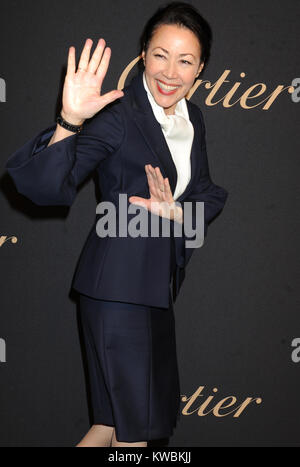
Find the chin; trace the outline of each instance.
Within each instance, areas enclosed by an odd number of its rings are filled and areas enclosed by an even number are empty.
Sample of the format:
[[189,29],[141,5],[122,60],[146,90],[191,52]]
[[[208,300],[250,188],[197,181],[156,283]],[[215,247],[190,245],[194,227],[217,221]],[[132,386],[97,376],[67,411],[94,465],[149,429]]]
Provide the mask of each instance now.
[[170,100],[158,98],[159,99],[156,99],[157,104],[166,109],[171,107],[177,103],[178,101],[179,100],[170,101]]

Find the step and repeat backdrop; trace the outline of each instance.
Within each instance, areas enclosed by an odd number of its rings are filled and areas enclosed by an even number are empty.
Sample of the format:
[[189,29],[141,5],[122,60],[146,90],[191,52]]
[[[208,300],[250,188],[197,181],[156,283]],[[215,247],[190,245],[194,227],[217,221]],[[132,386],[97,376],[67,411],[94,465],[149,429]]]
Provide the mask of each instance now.
[[[299,428],[300,344],[299,272],[300,146],[299,142],[300,88],[299,29],[300,3],[296,0],[276,1],[190,1],[211,25],[214,36],[210,62],[189,99],[201,108],[205,119],[208,156],[212,180],[230,193],[223,212],[210,227],[204,245],[195,251],[186,271],[186,277],[175,305],[178,359],[181,389],[181,418],[172,438],[161,441],[161,445],[189,447],[238,446],[300,446]],[[94,220],[96,206],[102,196],[94,173],[83,183],[71,208],[60,206],[38,206],[17,192],[4,166],[12,153],[39,132],[53,124],[60,108],[69,46],[75,45],[77,60],[86,39],[104,38],[112,51],[110,66],[104,81],[103,92],[123,88],[138,71],[139,39],[146,21],[163,2],[130,0],[60,0],[26,1],[14,0],[1,5],[0,52],[0,151],[1,173],[0,272],[1,276],[0,351],[0,446],[74,446],[90,427],[91,414],[86,364],[78,315],[78,296],[70,286],[79,255]]]

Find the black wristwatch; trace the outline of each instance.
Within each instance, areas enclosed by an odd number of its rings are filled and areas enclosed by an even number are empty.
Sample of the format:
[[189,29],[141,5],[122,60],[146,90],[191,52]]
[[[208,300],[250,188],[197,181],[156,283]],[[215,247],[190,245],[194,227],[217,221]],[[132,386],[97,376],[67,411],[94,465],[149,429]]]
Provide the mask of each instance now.
[[73,125],[69,123],[65,120],[63,118],[61,115],[59,115],[56,120],[56,124],[57,123],[64,128],[72,132],[78,133],[82,130],[83,126],[83,124],[79,125]]

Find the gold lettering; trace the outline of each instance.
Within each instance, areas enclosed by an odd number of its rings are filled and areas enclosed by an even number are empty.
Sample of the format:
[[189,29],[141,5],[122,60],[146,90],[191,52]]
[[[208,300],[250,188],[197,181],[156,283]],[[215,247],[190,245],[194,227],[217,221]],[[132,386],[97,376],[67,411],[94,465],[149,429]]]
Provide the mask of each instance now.
[[1,236],[0,239],[0,247],[3,245],[7,238],[6,236]]
[[[262,109],[267,111],[276,99],[285,89],[291,94],[295,90],[293,86],[288,86],[278,85],[275,90],[264,99],[256,104],[251,106],[247,104],[247,100],[256,98],[263,94],[268,89],[265,83],[258,83],[251,86],[245,91],[239,99],[231,103],[230,101],[233,96],[241,85],[241,82],[236,82],[226,94],[217,101],[213,102],[213,99],[221,87],[225,83],[231,82],[225,78],[230,74],[231,70],[226,69],[217,81],[213,84],[207,80],[197,80],[187,94],[185,99],[189,100],[200,86],[204,84],[205,89],[211,90],[204,103],[208,106],[213,106],[223,102],[223,107],[227,108],[231,108],[239,102],[241,107],[248,110],[257,107],[266,102]],[[141,56],[137,56],[126,66],[119,79],[117,86],[117,90],[122,90],[125,86],[126,80],[130,72],[141,58]],[[250,95],[257,87],[260,87],[256,94]],[[243,72],[239,74],[243,78],[247,75]]]
[[[224,409],[231,406],[236,403],[237,399],[233,396],[230,396],[223,399],[217,404],[215,406],[212,411],[215,416],[218,417],[222,417],[227,416],[229,412],[222,415],[218,412],[222,409]],[[231,402],[226,405],[223,403],[229,399],[231,399]]]
[[121,75],[118,82],[117,88],[118,90],[122,90],[125,86],[125,82],[127,78],[127,77],[131,70],[135,65],[141,58],[141,56],[138,56],[129,63],[124,70]]
[[188,403],[187,403],[182,411],[182,414],[186,415],[190,415],[197,411],[198,409],[193,410],[195,411],[188,412],[188,410],[197,398],[198,396],[202,395],[201,393],[204,388],[204,386],[200,386],[191,397],[188,398],[187,396],[183,395],[184,396],[180,399],[184,402],[188,401]]
[[235,418],[240,416],[240,415],[248,405],[252,402],[256,401],[257,404],[261,404],[262,400],[261,398],[255,398],[247,397],[244,402],[238,407],[237,408],[239,409],[233,417]]
[[[246,99],[252,99],[257,97],[265,92],[267,88],[265,84],[263,83],[259,83],[252,86],[246,91],[244,93],[241,97],[240,99],[241,105],[241,107],[247,109],[253,108],[259,105],[261,104],[259,103],[253,106],[248,106],[246,103]],[[260,91],[256,94],[252,96],[250,96],[250,94],[257,86],[261,86],[261,87]]]
[[234,106],[237,102],[238,103],[240,99],[237,99],[234,103],[230,104],[230,102],[229,102],[232,96],[233,96],[240,85],[242,83],[238,82],[232,87],[232,88],[225,96],[223,101],[223,105],[226,109],[227,108]]
[[17,243],[18,240],[17,237],[14,236],[10,237],[4,236],[0,236],[0,248],[6,241],[11,240],[11,243]]
[[208,83],[205,87],[206,89],[211,87],[211,82],[207,80],[197,80],[196,83],[195,83],[187,94],[186,97],[187,100],[191,100],[190,99],[196,90],[200,85],[204,83]]
[[[270,98],[262,109],[264,110],[268,110],[273,102],[274,102],[277,96],[283,91],[287,89],[289,93],[292,93],[294,91],[291,91],[291,87],[289,86],[284,87],[283,85],[279,85],[268,97],[270,97]],[[263,100],[262,102],[264,102]]]
[[[207,408],[207,407],[214,397],[215,396],[208,396],[206,400],[203,404],[202,403],[198,411],[198,416],[204,416],[211,412],[213,409],[210,410],[205,413],[204,414],[204,409]],[[218,390],[219,389],[215,388],[214,387],[213,392],[217,392]]]
[[205,100],[206,105],[211,106],[215,105],[220,102],[225,98],[223,97],[218,101],[214,103],[212,101],[213,98],[224,82],[229,82],[229,80],[226,80],[226,78],[229,74],[231,70],[225,70],[223,74],[221,76],[214,84],[209,86],[205,85],[205,88],[208,89],[212,88],[212,90]]
[[[203,397],[202,392],[205,386],[201,386],[189,397],[183,394],[181,398],[182,402],[188,402],[185,406],[182,411],[182,415],[193,415],[196,411],[198,416],[205,416],[211,413],[217,417],[222,417],[227,416],[234,413],[233,417],[237,419],[250,403],[255,401],[258,405],[262,402],[262,398],[255,398],[247,397],[241,404],[237,406],[232,410],[222,414],[219,412],[232,406],[237,402],[237,398],[234,396],[228,396],[219,401],[214,407],[205,412],[205,410],[211,402],[215,396],[208,396],[202,404],[197,408],[193,410],[189,410],[198,397]],[[213,388],[213,392],[217,393],[218,389],[217,388]]]

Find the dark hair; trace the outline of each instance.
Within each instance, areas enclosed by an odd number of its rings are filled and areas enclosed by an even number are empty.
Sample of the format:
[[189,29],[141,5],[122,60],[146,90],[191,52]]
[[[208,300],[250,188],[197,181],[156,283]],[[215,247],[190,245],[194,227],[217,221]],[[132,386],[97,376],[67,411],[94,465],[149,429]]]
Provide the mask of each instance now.
[[200,63],[204,63],[203,71],[205,67],[206,67],[210,57],[210,52],[212,40],[212,31],[210,26],[207,21],[203,18],[195,7],[188,3],[184,2],[171,2],[159,7],[153,15],[147,22],[144,28],[140,41],[140,55],[143,50],[147,51],[151,40],[157,28],[161,25],[174,24],[188,28],[195,34],[201,47],[201,54]]

